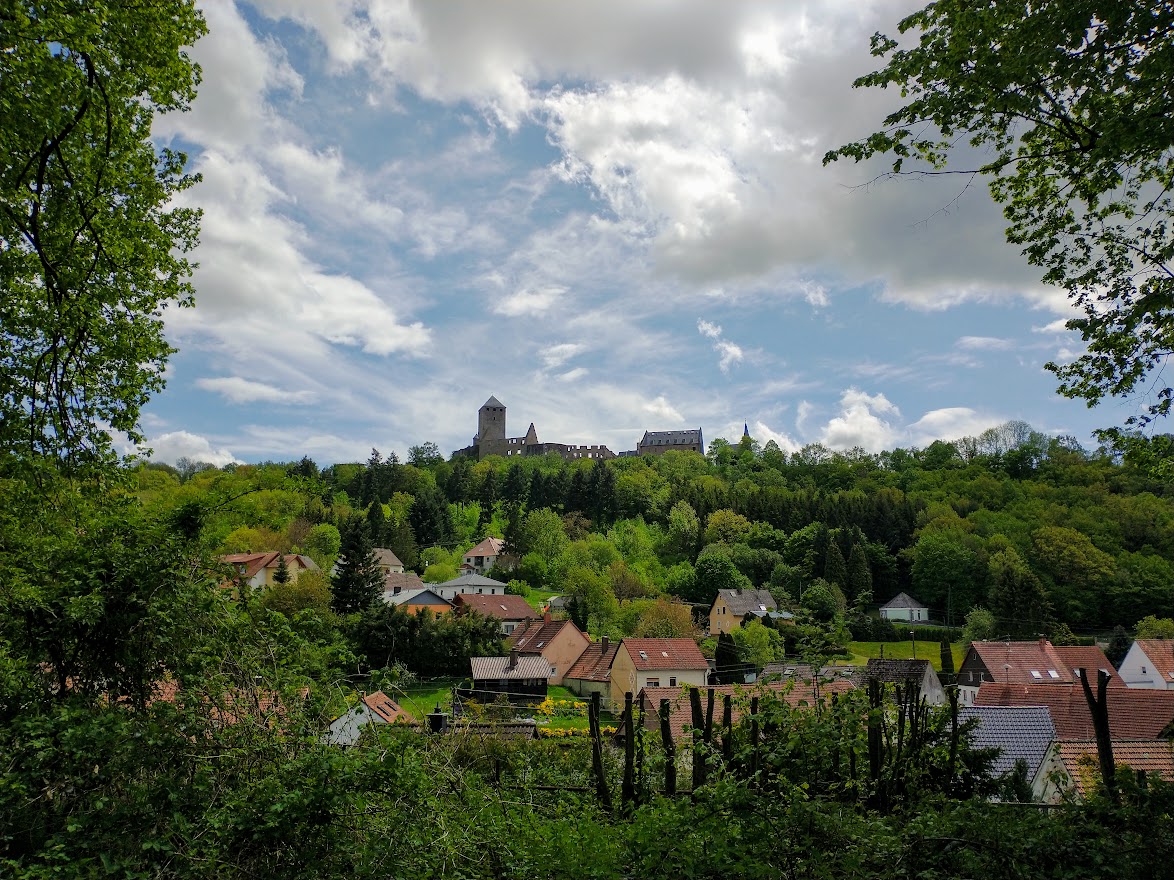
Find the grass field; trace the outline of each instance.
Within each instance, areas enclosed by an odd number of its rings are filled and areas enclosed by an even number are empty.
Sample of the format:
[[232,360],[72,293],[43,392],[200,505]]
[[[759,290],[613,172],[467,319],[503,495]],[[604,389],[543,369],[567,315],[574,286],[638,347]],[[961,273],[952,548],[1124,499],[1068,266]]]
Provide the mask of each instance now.
[[[845,665],[863,665],[870,659],[883,657],[887,659],[910,659],[914,657],[914,649],[916,649],[916,659],[928,659],[935,671],[940,671],[941,664],[939,643],[931,641],[904,642],[850,642],[849,647],[852,654],[851,659],[842,661]],[[955,669],[959,668],[964,657],[966,642],[954,642],[951,646]]]

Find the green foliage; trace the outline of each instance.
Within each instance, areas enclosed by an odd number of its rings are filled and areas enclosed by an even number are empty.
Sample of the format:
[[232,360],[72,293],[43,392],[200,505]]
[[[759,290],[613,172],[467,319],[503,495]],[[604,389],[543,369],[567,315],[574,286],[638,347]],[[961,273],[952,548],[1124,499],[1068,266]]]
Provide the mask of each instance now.
[[[897,86],[905,102],[884,119],[884,128],[865,139],[827,153],[824,162],[892,153],[894,173],[903,172],[906,160],[921,160],[929,169],[945,170],[962,141],[977,149],[982,163],[968,170],[987,177],[994,200],[1004,205],[1008,241],[1021,246],[1029,262],[1042,270],[1044,282],[1060,287],[1084,314],[1068,324],[1083,335],[1087,351],[1069,364],[1047,366],[1061,378],[1061,392],[1095,404],[1107,396],[1123,396],[1145,389],[1153,370],[1165,362],[1174,325],[1174,275],[1169,264],[1174,248],[1173,158],[1168,120],[1174,115],[1174,102],[1163,84],[1173,73],[1174,13],[1167,5],[1053,0],[1022,6],[945,0],[933,3],[899,22],[900,32],[917,34],[917,44],[906,48],[880,33],[873,38],[872,54],[887,58],[886,67],[857,79],[855,86]],[[1141,425],[1169,411],[1172,389],[1159,385],[1147,409],[1126,422]]]
[[302,612],[311,611],[320,616],[324,616],[329,613],[331,604],[331,587],[329,578],[321,571],[302,571],[298,577],[283,584],[274,579],[274,584],[264,591],[260,600],[263,607],[283,614],[292,619]]
[[0,291],[0,446],[9,454],[50,456],[76,461],[110,452],[109,427],[141,440],[138,425],[141,406],[164,384],[163,369],[172,350],[163,335],[163,308],[191,304],[190,265],[184,256],[196,245],[199,211],[176,205],[176,197],[195,181],[183,173],[186,156],[168,149],[157,151],[150,135],[155,113],[187,109],[200,75],[185,50],[207,30],[193,3],[168,0],[146,6],[115,1],[70,5],[40,1],[5,5],[0,43],[0,169]]
[[1168,618],[1159,618],[1153,615],[1149,615],[1138,621],[1135,627],[1137,639],[1159,639],[1174,640],[1174,619]]
[[500,627],[498,621],[475,614],[447,614],[435,615],[429,612],[410,614],[397,606],[378,603],[365,609],[349,627],[350,636],[357,652],[366,658],[366,665],[371,669],[390,668],[400,665],[420,677],[449,676],[464,676],[470,674],[469,658],[475,656],[499,656],[502,652]]
[[989,611],[983,608],[975,608],[965,615],[965,625],[963,629],[963,639],[967,642],[988,640],[998,637],[998,622],[994,615]]

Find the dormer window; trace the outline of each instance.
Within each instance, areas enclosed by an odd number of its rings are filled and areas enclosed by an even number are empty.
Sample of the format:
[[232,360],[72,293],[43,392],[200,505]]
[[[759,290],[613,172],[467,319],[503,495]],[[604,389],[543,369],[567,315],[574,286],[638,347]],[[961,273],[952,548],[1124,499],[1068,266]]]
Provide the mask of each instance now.
[[1042,680],[1042,676],[1040,672],[1036,670],[1031,670],[1030,673],[1033,679],[1038,680]]
[[646,652],[642,650],[638,652],[641,659],[641,660],[646,661],[648,660],[648,656]]
[[1056,670],[1049,670],[1049,677],[1052,679],[1058,680],[1060,677]]

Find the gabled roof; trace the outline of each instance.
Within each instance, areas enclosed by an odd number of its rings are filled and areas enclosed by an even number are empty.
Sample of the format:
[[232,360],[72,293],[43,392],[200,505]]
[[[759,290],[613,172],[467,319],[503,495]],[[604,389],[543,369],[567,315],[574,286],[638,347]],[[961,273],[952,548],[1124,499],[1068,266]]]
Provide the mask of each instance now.
[[1023,759],[1027,766],[1029,781],[1034,779],[1056,737],[1056,731],[1048,709],[1040,706],[970,706],[959,709],[959,723],[976,718],[977,724],[970,736],[971,745],[977,749],[999,748],[1001,752],[992,765],[993,775],[999,776],[1013,769],[1017,760]]
[[504,540],[494,537],[487,537],[462,555],[467,556],[493,556],[500,555],[504,547]]
[[[1119,767],[1125,766],[1134,771],[1145,771],[1148,778],[1158,777],[1168,781],[1174,781],[1174,743],[1163,741],[1127,741],[1114,739],[1112,743],[1114,762]],[[1101,780],[1095,740],[1060,742],[1058,749],[1058,757],[1081,797],[1087,796]]]
[[1148,657],[1154,670],[1166,681],[1174,681],[1174,641],[1161,639],[1138,639],[1133,644]]
[[[228,554],[220,557],[223,562],[230,564],[237,568],[243,563],[246,567],[240,576],[249,580],[264,568],[278,568],[280,555],[276,550],[262,553],[246,553]],[[287,567],[297,567],[309,570],[318,570],[318,565],[308,556],[297,554],[284,554]]]
[[580,656],[564,675],[564,680],[569,679],[598,682],[607,682],[610,677],[610,670],[619,646],[618,642],[591,642]]
[[537,617],[537,612],[520,596],[508,594],[504,595],[465,594],[457,594],[453,603],[469,611],[475,611],[485,616],[501,620],[521,620]]
[[1034,641],[972,642],[970,648],[977,656],[993,681],[1023,684],[1073,684],[1076,680],[1070,668],[1047,639],[1041,639]]
[[474,681],[501,679],[549,679],[551,672],[550,664],[539,655],[520,655],[515,657],[515,665],[510,669],[510,657],[470,657],[471,676]]
[[392,550],[385,548],[374,548],[374,553],[377,563],[382,566],[399,567],[403,567],[403,563],[399,559]]
[[[1064,740],[1095,739],[1095,732],[1082,686],[1058,685],[1031,685],[988,682],[981,685],[975,699],[975,706],[1043,706],[1049,709],[1058,738]],[[1122,688],[1106,688],[1106,696],[1111,734],[1114,739],[1133,740],[1152,740],[1160,738],[1174,720],[1174,691]]]
[[749,613],[761,616],[777,608],[775,601],[768,590],[755,590],[719,589],[718,594],[714,601],[715,606],[720,600],[727,606],[731,614],[741,617]]
[[507,640],[510,646],[522,653],[540,653],[545,648],[568,627],[572,637],[577,636],[586,645],[587,638],[570,619],[555,620],[545,619],[533,619],[516,628]]
[[482,587],[489,586],[505,588],[507,584],[475,573],[468,573],[447,581],[434,585],[440,587]]
[[491,396],[483,405],[482,408],[490,407],[499,408],[504,408],[504,406],[495,396]]
[[708,662],[692,638],[626,638],[621,641],[621,646],[627,651],[637,670],[708,670]]
[[1053,646],[1053,650],[1066,666],[1075,681],[1077,677],[1077,670],[1083,668],[1089,671],[1090,683],[1095,681],[1097,670],[1103,669],[1111,674],[1107,687],[1118,688],[1126,687],[1124,681],[1116,674],[1113,666],[1101,648],[1096,646]]
[[394,593],[397,588],[401,591],[408,590],[415,590],[424,589],[425,585],[418,575],[414,572],[389,572],[385,575],[384,584],[384,591]]
[[903,591],[880,607],[885,610],[892,609],[927,609],[929,607],[905,593]]
[[381,691],[365,695],[359,698],[368,708],[384,721],[388,723],[396,721],[412,721],[411,716],[400,708],[397,703]]
[[[733,695],[732,720],[737,724],[744,710],[740,703],[747,703],[753,695],[767,694],[783,700],[792,707],[804,705],[813,706],[819,701],[830,700],[832,695],[852,691],[853,687],[849,682],[835,681],[822,684],[817,691],[810,682],[788,680],[760,685],[733,685],[711,686],[714,693],[714,734],[718,733],[722,715],[722,701],[725,695]],[[674,738],[679,744],[687,728],[692,728],[692,715],[689,694],[693,687],[677,687],[643,688],[638,696],[645,713],[646,723],[659,724],[656,718],[662,698],[670,701],[669,725]],[[700,689],[703,713],[707,707],[709,686]]]
[[428,588],[403,590],[399,593],[392,593],[384,592],[383,597],[384,601],[393,605],[421,605],[440,606],[451,608],[453,604]]
[[929,660],[921,659],[885,659],[873,658],[868,660],[865,669],[867,679],[887,683],[904,685],[913,684],[919,687],[925,679],[927,670],[932,672],[932,665]]

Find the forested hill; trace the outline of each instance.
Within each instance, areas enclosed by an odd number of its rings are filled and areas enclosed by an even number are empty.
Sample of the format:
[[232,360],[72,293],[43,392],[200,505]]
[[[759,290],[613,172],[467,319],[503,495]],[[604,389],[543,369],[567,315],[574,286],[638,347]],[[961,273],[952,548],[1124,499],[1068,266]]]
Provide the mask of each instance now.
[[358,515],[367,517],[374,545],[388,547],[430,582],[455,577],[462,553],[486,535],[503,537],[520,562],[508,575],[516,589],[548,590],[573,597],[594,632],[631,632],[648,599],[666,595],[708,605],[719,588],[766,586],[782,600],[822,614],[877,606],[904,590],[929,606],[935,619],[960,624],[968,611],[981,606],[995,614],[997,635],[1035,635],[1063,624],[1086,633],[1134,623],[1147,615],[1167,616],[1174,599],[1174,511],[1169,487],[1138,467],[1081,448],[1070,439],[1045,437],[1016,422],[971,438],[882,453],[835,452],[815,444],[788,455],[772,443],[713,441],[707,455],[673,452],[660,456],[566,463],[558,456],[444,460],[432,443],[412,448],[406,462],[374,452],[366,463],[319,467],[312,461],[215,469],[185,460],[179,469],[150,464],[139,467],[140,494],[150,507],[199,503],[211,545],[221,552],[275,550],[304,551],[329,570],[339,550],[339,529]]

